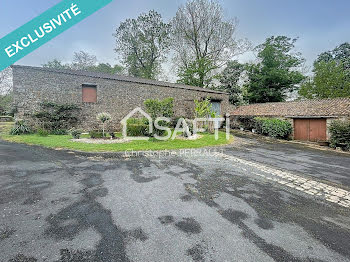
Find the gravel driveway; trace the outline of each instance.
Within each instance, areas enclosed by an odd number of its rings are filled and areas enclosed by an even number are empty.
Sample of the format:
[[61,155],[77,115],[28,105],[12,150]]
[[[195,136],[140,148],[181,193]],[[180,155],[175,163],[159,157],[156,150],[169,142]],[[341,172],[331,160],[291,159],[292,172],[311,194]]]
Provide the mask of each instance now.
[[[0,142],[0,261],[177,261],[350,261],[350,208],[346,206],[350,182],[350,158],[344,155],[314,150],[295,145],[266,143],[237,137],[236,143],[221,150],[183,151],[159,157],[131,157],[86,155],[4,142]],[[336,194],[340,194],[335,202],[331,200]]]

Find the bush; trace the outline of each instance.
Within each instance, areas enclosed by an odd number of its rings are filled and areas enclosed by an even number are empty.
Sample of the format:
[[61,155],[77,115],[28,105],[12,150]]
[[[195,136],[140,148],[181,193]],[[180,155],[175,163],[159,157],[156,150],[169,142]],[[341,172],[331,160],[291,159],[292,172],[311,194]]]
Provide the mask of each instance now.
[[162,100],[154,99],[147,99],[144,103],[144,104],[146,108],[146,112],[150,115],[153,120],[158,117],[173,117],[174,113],[173,108],[173,103],[174,99],[171,97]]
[[170,126],[171,128],[175,128],[179,119],[184,118],[182,119],[186,119],[186,118],[182,116],[177,116],[179,117],[173,117],[171,120]]
[[81,130],[73,129],[72,131],[71,129],[71,134],[74,140],[75,139],[80,139],[80,137],[82,133],[82,131]]
[[29,127],[25,121],[26,120],[16,120],[16,121],[13,128],[11,129],[10,134],[13,135],[17,135],[28,134],[32,133],[32,131],[30,127]]
[[254,127],[253,127],[256,131],[256,133],[260,134],[264,134],[263,129],[263,125],[266,120],[267,120],[267,118],[257,117],[253,119],[254,123]]
[[349,151],[350,149],[350,121],[333,121],[329,128],[330,134],[330,146],[334,148],[338,147],[342,147],[344,149]]
[[256,121],[254,117],[252,116],[238,116],[236,119],[236,121],[240,123],[240,126],[238,127],[242,127],[246,130],[249,130],[256,129]]
[[[75,125],[78,121],[78,111],[81,109],[77,105],[71,104],[58,104],[51,102],[44,102],[40,104],[42,110],[37,112],[32,116],[39,120],[41,126],[45,129],[51,131],[49,132],[60,130],[65,130],[64,134],[68,134],[67,130]],[[55,134],[63,134],[59,132]]]
[[93,139],[103,138],[103,133],[101,131],[95,130],[93,130],[89,132],[89,136]]
[[145,118],[140,119],[136,118],[131,118],[127,120],[127,136],[149,136],[149,121]]
[[194,100],[195,106],[195,108],[194,109],[196,118],[211,118],[209,117],[215,118],[215,113],[212,109],[212,105],[210,99],[208,98],[205,99],[200,101],[198,100]]
[[289,137],[291,134],[293,130],[292,126],[290,122],[274,118],[255,118],[254,120],[255,124],[255,128],[258,133],[269,136],[275,138],[281,138],[285,139]]
[[57,130],[52,130],[50,133],[53,135],[67,135],[68,133],[69,132],[65,129],[55,129]]
[[40,128],[37,130],[37,134],[42,137],[46,137],[50,134],[49,133],[47,130]]
[[13,98],[12,93],[4,95],[3,96],[0,92],[0,115],[11,115],[11,107],[13,100]]

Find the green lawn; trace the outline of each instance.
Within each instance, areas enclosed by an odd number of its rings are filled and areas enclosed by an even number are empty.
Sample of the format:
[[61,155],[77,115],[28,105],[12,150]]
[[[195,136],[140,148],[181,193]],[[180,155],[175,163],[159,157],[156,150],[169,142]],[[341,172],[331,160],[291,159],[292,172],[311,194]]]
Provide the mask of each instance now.
[[219,139],[215,141],[214,135],[205,133],[200,139],[194,140],[185,140],[179,139],[164,141],[153,140],[147,141],[132,141],[128,143],[114,144],[90,144],[71,141],[71,135],[50,135],[47,137],[42,137],[36,134],[14,136],[3,133],[1,135],[1,139],[12,142],[23,143],[31,145],[38,145],[50,148],[60,148],[90,152],[113,152],[131,150],[137,151],[156,150],[178,149],[191,148],[197,148],[209,146],[214,146],[227,144],[233,142],[233,137],[226,141],[226,134],[223,132],[219,132]]

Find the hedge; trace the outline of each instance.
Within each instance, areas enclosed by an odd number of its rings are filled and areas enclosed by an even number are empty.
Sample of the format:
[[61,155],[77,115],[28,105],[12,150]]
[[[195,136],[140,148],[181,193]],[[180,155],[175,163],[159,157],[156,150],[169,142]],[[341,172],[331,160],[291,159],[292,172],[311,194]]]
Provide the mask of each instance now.
[[287,121],[275,118],[263,118],[258,117],[254,118],[255,122],[255,126],[257,133],[258,133],[269,136],[274,138],[278,138],[287,139],[292,133],[293,129],[291,123]]
[[129,118],[127,121],[127,135],[130,136],[149,136],[149,129],[148,120],[145,118],[140,118],[142,119],[136,118]]
[[103,133],[101,131],[97,130],[92,130],[88,132],[90,133],[89,134],[90,138],[95,139],[103,138]]
[[350,149],[350,121],[341,121],[337,120],[332,122],[329,129],[330,133],[330,146],[334,148],[337,147],[341,147],[349,151]]

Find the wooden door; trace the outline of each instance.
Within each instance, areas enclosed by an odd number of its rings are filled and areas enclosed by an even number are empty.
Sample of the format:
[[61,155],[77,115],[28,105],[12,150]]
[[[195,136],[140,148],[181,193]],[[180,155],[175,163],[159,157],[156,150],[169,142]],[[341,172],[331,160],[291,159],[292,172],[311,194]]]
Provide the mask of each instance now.
[[296,140],[309,141],[323,141],[327,140],[326,131],[326,119],[294,119],[294,139]]
[[309,139],[311,141],[315,141],[313,142],[319,141],[323,141],[327,140],[326,133],[326,119],[310,119]]
[[294,119],[294,139],[297,140],[308,141],[309,139],[309,119]]

